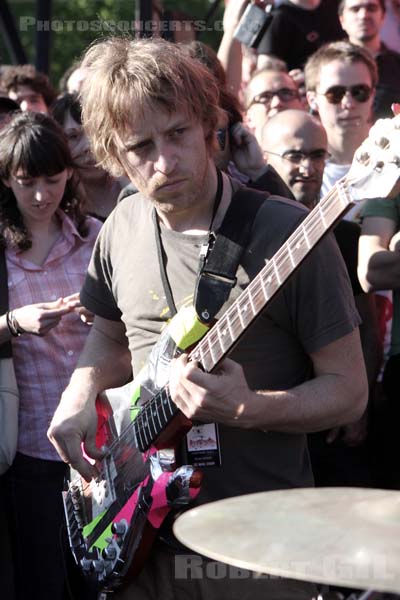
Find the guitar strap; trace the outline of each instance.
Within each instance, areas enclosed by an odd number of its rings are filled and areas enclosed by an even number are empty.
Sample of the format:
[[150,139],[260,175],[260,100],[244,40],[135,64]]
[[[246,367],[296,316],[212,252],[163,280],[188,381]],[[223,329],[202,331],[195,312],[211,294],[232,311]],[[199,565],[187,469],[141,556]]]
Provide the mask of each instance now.
[[[4,315],[8,311],[9,307],[8,284],[7,269],[6,265],[5,248],[2,246],[0,246],[0,315]],[[12,357],[12,353],[11,340],[0,345],[0,359]]]
[[230,293],[236,282],[236,272],[244,251],[248,244],[254,220],[258,211],[265,200],[268,194],[247,188],[240,188],[233,195],[229,206],[221,226],[214,238],[213,244],[208,246],[207,253],[201,257],[195,292],[194,303],[197,314],[201,321],[207,324],[211,322],[228,298]]

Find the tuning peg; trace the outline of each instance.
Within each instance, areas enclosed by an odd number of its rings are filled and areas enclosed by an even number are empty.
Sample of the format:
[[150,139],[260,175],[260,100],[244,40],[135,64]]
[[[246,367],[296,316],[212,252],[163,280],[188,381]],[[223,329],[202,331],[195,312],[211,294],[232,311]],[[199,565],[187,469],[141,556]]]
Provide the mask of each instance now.
[[375,141],[375,144],[381,148],[384,149],[389,147],[390,143],[389,139],[383,136],[382,136]]
[[380,172],[383,170],[384,166],[384,161],[377,161],[373,167],[375,171]]
[[361,163],[366,164],[368,163],[370,159],[370,155],[369,152],[359,149],[356,154],[356,158],[357,162]]

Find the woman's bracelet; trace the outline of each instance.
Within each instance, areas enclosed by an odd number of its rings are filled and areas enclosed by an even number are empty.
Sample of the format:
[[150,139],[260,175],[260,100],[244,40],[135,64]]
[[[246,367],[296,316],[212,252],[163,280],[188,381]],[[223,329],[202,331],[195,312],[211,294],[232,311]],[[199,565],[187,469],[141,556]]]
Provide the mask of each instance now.
[[18,322],[13,312],[14,311],[8,311],[6,314],[6,320],[7,324],[10,334],[14,337],[18,337],[23,333],[25,333],[25,330],[19,326]]

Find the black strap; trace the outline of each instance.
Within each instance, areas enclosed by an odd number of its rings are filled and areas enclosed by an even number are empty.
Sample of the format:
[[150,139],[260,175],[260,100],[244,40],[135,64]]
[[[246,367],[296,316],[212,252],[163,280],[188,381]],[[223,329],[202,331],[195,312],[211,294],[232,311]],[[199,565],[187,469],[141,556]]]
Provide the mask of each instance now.
[[197,280],[194,303],[197,315],[205,323],[211,322],[228,298],[231,290],[236,285],[236,272],[245,248],[248,244],[251,231],[256,214],[268,195],[268,193],[242,188],[233,195],[229,206],[212,248],[205,259]]
[[161,241],[161,233],[156,211],[154,207],[152,217],[155,231],[155,235],[158,259],[161,279],[164,291],[171,316],[174,316],[177,312],[176,306],[173,297],[172,292],[166,271],[166,264],[167,258],[163,247]]
[[[5,250],[2,245],[0,248],[0,315],[4,315],[9,309],[8,281],[6,261]],[[0,359],[12,357],[12,353],[11,340],[0,345]]]

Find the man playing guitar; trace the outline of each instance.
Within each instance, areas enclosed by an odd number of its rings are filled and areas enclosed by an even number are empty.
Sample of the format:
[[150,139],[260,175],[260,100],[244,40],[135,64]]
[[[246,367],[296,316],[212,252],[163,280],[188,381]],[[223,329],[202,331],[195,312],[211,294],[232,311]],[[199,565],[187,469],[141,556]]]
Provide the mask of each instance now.
[[[96,316],[84,350],[47,433],[63,460],[71,464],[88,481],[97,476],[97,469],[86,457],[101,460],[103,454],[95,443],[97,420],[94,401],[101,390],[122,385],[141,370],[156,339],[171,317],[174,303],[178,311],[192,304],[201,249],[207,244],[211,229],[217,233],[238,184],[217,172],[213,161],[217,125],[220,121],[217,85],[208,71],[172,44],[159,40],[133,40],[112,38],[90,47],[82,64],[87,74],[82,90],[83,120],[97,160],[114,175],[127,174],[140,193],[123,200],[109,217],[99,235],[80,299]],[[185,449],[212,447],[197,503],[253,492],[313,485],[305,434],[357,420],[366,406],[367,384],[358,331],[359,318],[355,309],[346,272],[334,241],[329,234],[312,252],[278,296],[244,332],[231,354],[210,373],[184,352],[169,365],[169,395],[185,417],[197,422]],[[206,561],[197,561],[195,574],[179,570],[179,555],[175,562],[173,535],[164,530],[141,573],[114,597],[142,600],[190,597],[195,579],[200,598],[279,598],[286,600],[311,597],[308,584],[280,579],[230,577],[228,570],[222,578],[208,571]],[[238,266],[236,283],[221,314],[228,308],[309,213],[294,202],[269,196],[258,211],[247,247]],[[256,297],[241,305],[238,322],[254,309]],[[220,334],[219,344],[234,326],[233,320]],[[283,276],[276,261],[273,274],[278,282]],[[185,457],[196,465],[196,451]]]

